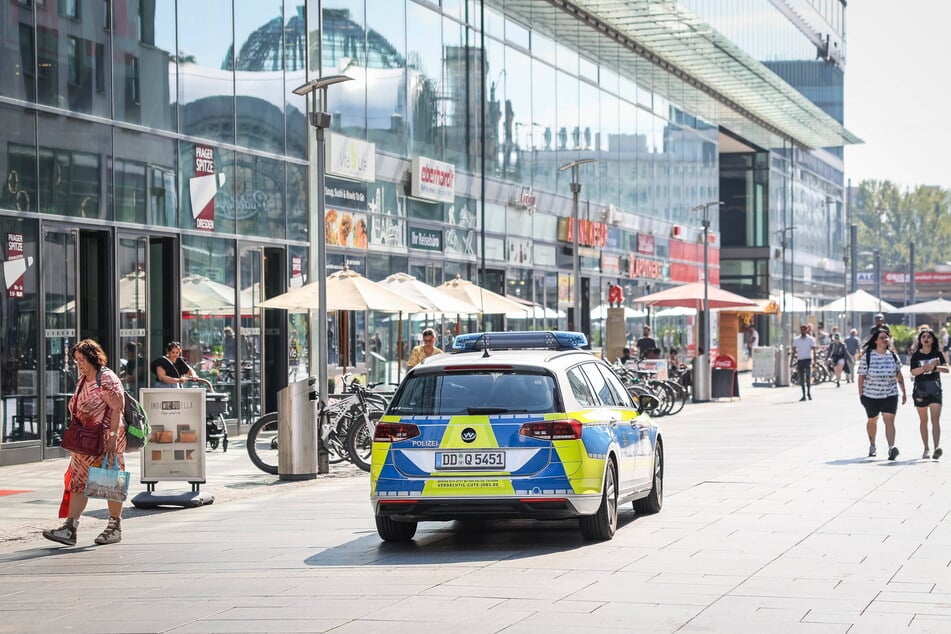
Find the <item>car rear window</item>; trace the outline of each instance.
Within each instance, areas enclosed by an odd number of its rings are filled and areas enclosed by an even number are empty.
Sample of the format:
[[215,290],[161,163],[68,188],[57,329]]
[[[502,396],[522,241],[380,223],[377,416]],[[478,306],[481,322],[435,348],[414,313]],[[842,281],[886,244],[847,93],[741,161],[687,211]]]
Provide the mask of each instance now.
[[482,372],[474,371],[413,375],[399,390],[389,408],[388,413],[402,415],[450,415],[473,414],[537,413],[549,413],[558,411],[558,400],[554,378],[544,373],[504,372]]

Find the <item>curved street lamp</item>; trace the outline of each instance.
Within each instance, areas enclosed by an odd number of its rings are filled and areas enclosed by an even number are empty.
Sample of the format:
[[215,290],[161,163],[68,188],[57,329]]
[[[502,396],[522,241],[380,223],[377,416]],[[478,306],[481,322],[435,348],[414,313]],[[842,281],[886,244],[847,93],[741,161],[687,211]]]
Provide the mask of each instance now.
[[701,336],[701,347],[704,354],[710,355],[709,310],[709,291],[708,238],[710,223],[708,215],[708,210],[713,207],[718,207],[726,204],[722,201],[715,201],[700,204],[694,207],[689,211],[692,213],[702,210],[703,246],[704,296],[703,301]]

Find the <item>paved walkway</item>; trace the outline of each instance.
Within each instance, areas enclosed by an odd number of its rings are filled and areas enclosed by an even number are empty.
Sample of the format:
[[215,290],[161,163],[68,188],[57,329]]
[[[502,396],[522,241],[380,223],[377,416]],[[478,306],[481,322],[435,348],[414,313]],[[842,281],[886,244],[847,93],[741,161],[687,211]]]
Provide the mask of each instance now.
[[0,542],[0,632],[158,632],[332,631],[337,632],[621,632],[951,632],[951,510],[946,461],[923,461],[913,408],[902,408],[899,418],[900,460],[887,462],[882,432],[877,460],[865,458],[864,417],[853,385],[816,387],[813,401],[798,403],[798,389],[750,389],[748,375],[741,375],[742,401],[689,405],[683,414],[662,421],[667,445],[667,494],[663,512],[642,518],[625,508],[617,537],[608,543],[584,543],[574,522],[457,524],[424,523],[410,545],[382,544],[377,537],[366,496],[366,476],[359,472],[305,483],[274,484],[274,477],[255,474],[241,451],[209,454],[209,489],[219,500],[199,509],[148,512],[128,519],[123,543],[105,548],[89,545],[105,522],[104,504],[91,503],[77,548],[58,548],[30,531],[52,525],[63,462],[0,469],[0,488],[25,488],[34,493],[0,496],[0,527],[19,536]]

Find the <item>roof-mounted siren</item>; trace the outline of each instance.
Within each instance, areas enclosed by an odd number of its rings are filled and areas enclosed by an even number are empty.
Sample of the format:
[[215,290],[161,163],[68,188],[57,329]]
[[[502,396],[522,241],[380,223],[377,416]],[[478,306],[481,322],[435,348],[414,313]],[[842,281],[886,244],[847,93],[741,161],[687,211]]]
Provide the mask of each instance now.
[[454,340],[451,350],[452,353],[495,350],[539,349],[552,350],[585,349],[588,345],[587,339],[583,333],[568,331],[501,331],[488,333],[471,333],[458,335]]

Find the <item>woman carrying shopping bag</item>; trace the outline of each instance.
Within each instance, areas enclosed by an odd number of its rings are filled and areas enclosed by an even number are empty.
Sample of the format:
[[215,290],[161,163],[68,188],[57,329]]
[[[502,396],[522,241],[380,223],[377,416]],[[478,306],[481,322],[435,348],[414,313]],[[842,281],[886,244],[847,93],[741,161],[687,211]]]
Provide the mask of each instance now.
[[[85,492],[90,467],[104,464],[105,456],[112,453],[118,462],[120,471],[125,469],[123,452],[126,444],[125,429],[121,423],[124,400],[124,392],[118,376],[105,366],[108,360],[101,346],[93,339],[84,339],[70,348],[70,355],[76,364],[79,375],[76,389],[68,407],[70,415],[71,425],[90,426],[101,426],[103,442],[98,454],[94,455],[73,451],[65,476],[65,489],[59,516],[67,520],[60,528],[43,531],[43,536],[52,541],[71,546],[76,544],[79,519],[88,502]],[[121,541],[121,524],[122,502],[109,500],[108,507],[110,516],[106,529],[94,540],[96,544],[112,544]]]

